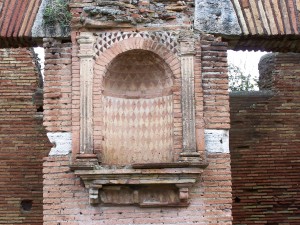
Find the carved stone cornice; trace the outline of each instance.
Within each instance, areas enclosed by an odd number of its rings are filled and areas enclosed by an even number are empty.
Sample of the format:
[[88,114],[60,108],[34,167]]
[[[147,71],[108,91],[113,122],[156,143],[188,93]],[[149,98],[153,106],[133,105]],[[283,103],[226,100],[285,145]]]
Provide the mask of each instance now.
[[[198,181],[197,179],[201,174],[208,164],[204,163],[192,164],[188,165],[183,163],[173,163],[166,165],[160,164],[155,165],[141,164],[135,165],[137,167],[144,167],[142,168],[133,168],[135,166],[129,168],[116,168],[95,166],[89,170],[75,170],[75,174],[81,177],[85,185],[89,190],[90,205],[99,204],[108,205],[112,204],[117,205],[138,205],[141,207],[186,206],[189,204],[189,191],[191,186]],[[163,168],[165,166],[168,168]]]

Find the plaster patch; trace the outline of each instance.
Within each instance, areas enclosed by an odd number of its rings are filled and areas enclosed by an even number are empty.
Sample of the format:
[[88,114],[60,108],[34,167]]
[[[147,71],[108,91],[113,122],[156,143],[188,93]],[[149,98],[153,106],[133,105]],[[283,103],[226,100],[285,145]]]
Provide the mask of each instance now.
[[50,132],[52,133],[47,133],[47,135],[50,141],[53,145],[49,154],[51,156],[64,155],[68,155],[71,151],[72,143],[71,145],[72,137],[71,133],[61,132]]
[[205,148],[207,152],[212,153],[229,153],[229,131],[227,130],[212,130],[208,129],[210,130],[205,130]]
[[194,24],[196,29],[202,32],[207,33],[213,33],[231,35],[241,35],[242,31],[235,11],[232,2],[229,0],[196,0],[195,15],[195,20]]

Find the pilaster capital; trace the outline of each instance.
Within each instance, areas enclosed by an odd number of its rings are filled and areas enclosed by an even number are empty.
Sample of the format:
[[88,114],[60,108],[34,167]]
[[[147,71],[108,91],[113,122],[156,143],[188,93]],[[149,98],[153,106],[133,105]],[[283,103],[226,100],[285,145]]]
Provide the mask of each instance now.
[[81,32],[79,36],[77,37],[76,38],[79,45],[86,44],[94,44],[95,40],[95,38],[92,33],[86,32]]
[[194,55],[195,55],[195,47],[194,42],[191,42],[183,41],[181,42],[180,43],[180,50],[181,56]]
[[186,31],[184,32],[180,32],[178,41],[179,39],[180,48],[180,52],[182,56],[185,55],[195,55],[196,51],[195,50],[195,37],[193,32],[191,31]]
[[83,58],[90,58],[94,57],[95,54],[93,49],[94,49],[95,38],[91,33],[85,32],[83,32],[79,34],[81,35],[76,38],[80,48],[78,55],[78,57]]

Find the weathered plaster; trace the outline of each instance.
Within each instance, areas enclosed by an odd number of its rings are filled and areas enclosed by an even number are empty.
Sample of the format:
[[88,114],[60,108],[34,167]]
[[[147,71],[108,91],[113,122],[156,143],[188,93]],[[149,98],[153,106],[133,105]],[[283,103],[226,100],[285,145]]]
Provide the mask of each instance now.
[[50,156],[67,155],[71,152],[71,145],[72,137],[71,133],[61,132],[48,132],[47,135],[50,141],[53,145],[49,154]]
[[44,37],[45,35],[43,23],[43,13],[45,8],[47,4],[50,0],[43,0],[39,8],[39,10],[36,17],[34,24],[32,28],[32,37]]
[[44,21],[43,17],[44,11],[47,5],[51,0],[42,0],[42,2],[40,6],[31,31],[32,33],[32,37],[37,38],[52,37],[56,37],[60,38],[62,37],[66,37],[70,36],[70,31],[68,30],[62,30],[59,25],[55,26],[51,31],[47,26],[44,25]]
[[231,1],[229,0],[217,1],[219,0],[196,0],[195,16],[195,20],[194,25],[195,25],[195,29],[205,33],[215,33],[227,35],[241,35],[242,30],[238,22],[237,16]]
[[210,153],[229,153],[229,131],[227,130],[216,130],[208,129],[206,130],[205,131],[205,147],[207,152]]

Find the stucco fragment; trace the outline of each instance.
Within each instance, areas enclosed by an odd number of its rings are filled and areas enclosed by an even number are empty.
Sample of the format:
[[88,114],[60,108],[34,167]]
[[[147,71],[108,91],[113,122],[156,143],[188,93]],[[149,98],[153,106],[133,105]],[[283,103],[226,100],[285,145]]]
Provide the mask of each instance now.
[[71,151],[71,145],[72,137],[71,133],[63,132],[48,132],[47,135],[50,141],[53,145],[49,154],[51,156],[64,155],[68,155]]
[[229,131],[227,130],[216,130],[209,129],[205,130],[205,148],[208,153],[229,153]]

